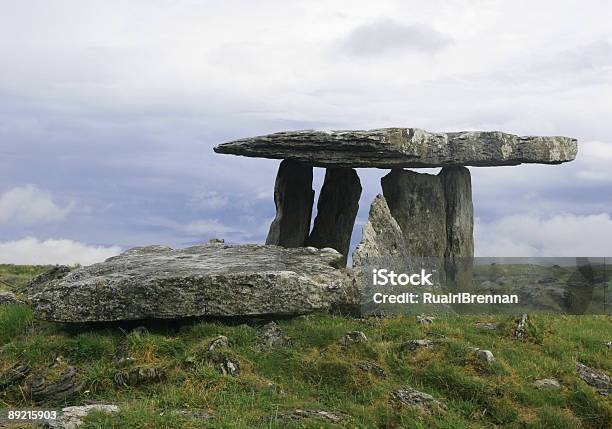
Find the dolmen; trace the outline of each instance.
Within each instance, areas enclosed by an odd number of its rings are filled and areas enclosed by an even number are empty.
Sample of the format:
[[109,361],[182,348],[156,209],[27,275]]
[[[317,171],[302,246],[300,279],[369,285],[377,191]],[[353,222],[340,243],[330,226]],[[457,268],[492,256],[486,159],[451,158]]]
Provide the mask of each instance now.
[[[25,289],[38,319],[63,322],[96,322],[147,319],[172,319],[197,316],[287,316],[319,311],[354,309],[359,303],[363,268],[369,257],[436,257],[448,260],[474,257],[472,187],[469,166],[510,166],[526,163],[559,164],[573,160],[577,153],[577,140],[565,137],[521,137],[500,132],[472,132],[432,133],[414,128],[387,128],[367,131],[291,131],[233,141],[213,148],[217,153],[281,159],[274,190],[276,213],[264,245],[231,245],[218,241],[182,249],[154,246],[132,249],[101,263],[71,271],[61,270],[36,278]],[[362,240],[352,255],[353,267],[346,268],[351,236],[358,210],[362,187],[355,168],[378,168],[391,170],[381,181],[382,192],[371,204],[368,220],[363,227]],[[310,229],[315,193],[312,187],[314,167],[326,167],[325,179],[317,201],[317,215]],[[405,169],[442,167],[435,175]]]

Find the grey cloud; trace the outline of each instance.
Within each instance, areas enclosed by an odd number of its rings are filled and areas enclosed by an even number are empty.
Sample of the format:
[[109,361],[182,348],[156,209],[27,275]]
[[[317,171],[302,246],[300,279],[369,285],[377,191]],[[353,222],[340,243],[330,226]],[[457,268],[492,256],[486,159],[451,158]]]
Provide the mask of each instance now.
[[348,35],[341,45],[341,51],[352,56],[369,57],[411,50],[422,52],[436,52],[451,44],[452,38],[446,34],[442,33],[427,25],[421,24],[406,24],[388,19],[355,27]]

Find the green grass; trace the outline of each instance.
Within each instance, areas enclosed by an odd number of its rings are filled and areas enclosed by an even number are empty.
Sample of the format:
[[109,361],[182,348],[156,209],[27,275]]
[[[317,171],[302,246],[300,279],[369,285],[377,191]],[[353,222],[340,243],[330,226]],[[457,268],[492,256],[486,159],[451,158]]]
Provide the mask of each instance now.
[[[114,353],[132,326],[69,326],[34,321],[27,306],[2,306],[0,310],[0,337],[5,345],[0,360],[0,371],[18,362],[27,362],[33,369],[32,374],[44,374],[52,380],[68,365],[76,366],[85,385],[83,393],[66,404],[79,404],[86,400],[110,401],[119,405],[122,411],[115,415],[91,414],[84,428],[480,428],[499,427],[522,428],[608,428],[612,426],[612,400],[600,395],[577,377],[574,367],[577,360],[610,373],[612,369],[611,353],[605,343],[610,340],[612,318],[604,316],[532,316],[526,339],[518,340],[513,337],[514,318],[509,316],[471,316],[439,317],[432,326],[418,325],[413,317],[403,316],[361,319],[319,314],[277,321],[291,341],[288,346],[262,352],[257,346],[257,325],[239,321],[193,320],[181,324],[157,323],[148,325],[149,335],[128,338],[128,361],[118,363]],[[426,414],[405,408],[396,408],[389,401],[389,392],[403,385],[409,385],[434,396],[448,406],[448,411]],[[290,421],[274,418],[278,413],[297,408],[311,408],[347,413],[351,418],[336,424],[311,419]],[[128,372],[134,368],[153,368],[162,375],[159,379],[132,385],[118,384],[113,380],[118,372]],[[34,406],[18,385],[0,391],[0,407],[25,408]],[[400,345],[403,341],[427,337],[429,331],[445,335],[434,348],[402,353]],[[240,363],[241,375],[235,378],[221,375],[215,359],[221,355]],[[359,329],[367,335],[369,342],[342,347],[338,340],[345,332]],[[491,349],[498,361],[492,366],[483,365],[468,350],[469,346]],[[386,379],[364,372],[354,365],[361,361],[375,362],[386,371]],[[558,390],[539,390],[531,385],[536,378],[557,378],[563,386]],[[213,416],[207,420],[196,420],[176,415],[173,410],[204,409]],[[225,335],[231,340],[228,348],[209,352],[206,347],[216,335]],[[473,323],[484,320],[500,323],[497,331],[482,330]]]
[[52,267],[46,266],[32,266],[22,265],[0,264],[0,290],[9,290],[22,287],[33,277],[44,272],[49,270]]

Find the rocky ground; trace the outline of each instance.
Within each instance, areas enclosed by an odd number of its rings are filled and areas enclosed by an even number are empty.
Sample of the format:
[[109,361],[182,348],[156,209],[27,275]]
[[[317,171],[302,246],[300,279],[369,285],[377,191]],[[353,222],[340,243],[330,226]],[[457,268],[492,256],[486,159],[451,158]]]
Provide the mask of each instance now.
[[[533,428],[609,428],[612,424],[612,399],[609,376],[612,372],[611,318],[603,316],[531,316],[524,320],[511,316],[483,317],[469,316],[419,317],[409,316],[359,319],[337,315],[317,314],[289,319],[192,319],[179,322],[135,322],[127,324],[62,324],[34,321],[32,311],[25,304],[0,304],[0,416],[3,408],[60,410],[60,419],[51,427],[69,427],[81,421],[84,428],[357,428],[445,428],[500,427]],[[30,277],[44,269],[0,266],[0,291],[24,285]]]

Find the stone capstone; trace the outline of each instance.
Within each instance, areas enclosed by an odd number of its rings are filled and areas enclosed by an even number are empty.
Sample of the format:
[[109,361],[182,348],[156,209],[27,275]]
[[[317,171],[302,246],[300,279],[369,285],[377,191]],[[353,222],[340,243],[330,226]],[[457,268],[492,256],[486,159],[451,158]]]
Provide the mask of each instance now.
[[80,268],[60,279],[51,281],[31,298],[36,318],[61,322],[87,322],[150,319],[169,319],[198,316],[294,315],[354,306],[358,303],[359,293],[345,271],[337,268],[344,265],[343,255],[333,249],[296,248],[288,249],[277,246],[208,244],[175,250],[160,245],[133,249],[98,264]]
[[354,169],[340,168],[328,168],[317,204],[317,215],[315,219],[313,229],[306,241],[306,245],[321,248],[329,247],[335,249],[344,255],[346,261],[348,254],[352,232],[357,214],[362,189],[358,175]]
[[280,164],[275,183],[274,198],[276,209],[276,216],[272,223],[265,244],[276,245],[290,248],[303,246],[309,234],[311,222],[312,208],[314,200],[314,190],[312,189],[313,171],[312,165],[292,160],[284,160]]
[[385,129],[324,131],[307,130],[282,132],[256,137],[242,139],[218,145],[213,150],[218,153],[277,159],[290,159],[304,162],[321,167],[343,167],[408,168],[454,166],[505,166],[526,163],[557,164],[574,160],[577,153],[577,140],[567,137],[521,136],[495,131],[478,131],[435,133],[416,128],[383,128]]
[[408,255],[405,244],[404,238],[400,227],[391,214],[385,198],[379,194],[374,200],[371,205],[367,222],[364,225],[362,231],[362,240],[355,250],[352,255],[353,263],[353,267],[362,266],[365,264],[368,258],[395,257],[400,258]]

